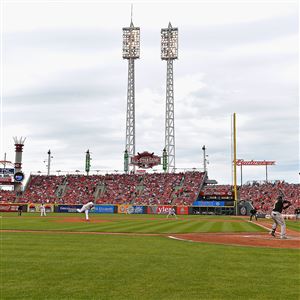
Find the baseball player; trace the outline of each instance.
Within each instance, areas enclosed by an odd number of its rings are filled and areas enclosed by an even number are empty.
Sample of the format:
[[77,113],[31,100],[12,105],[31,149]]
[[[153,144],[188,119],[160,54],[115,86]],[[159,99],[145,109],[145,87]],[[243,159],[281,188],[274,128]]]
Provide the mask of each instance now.
[[272,218],[274,222],[272,226],[272,231],[269,233],[274,237],[275,237],[275,233],[278,225],[282,226],[281,227],[281,231],[280,238],[282,239],[286,239],[286,226],[284,218],[282,216],[282,210],[287,209],[291,204],[291,202],[283,199],[282,195],[278,196],[273,208],[271,215]]
[[170,208],[168,213],[167,218],[170,216],[175,216],[176,220],[177,219],[177,215],[176,214],[174,206],[173,208]]
[[41,216],[46,216],[46,211],[44,203],[42,203],[40,207],[40,210]]
[[94,208],[94,203],[92,202],[88,202],[87,204],[83,205],[81,209],[77,209],[77,212],[82,213],[80,212],[85,212],[85,217],[86,221],[89,221],[89,211],[90,211],[93,206]]
[[250,210],[250,221],[252,221],[252,219],[254,216],[257,222],[257,210],[254,206],[254,208]]
[[24,206],[20,205],[18,207],[18,216],[21,216],[22,214],[23,207]]

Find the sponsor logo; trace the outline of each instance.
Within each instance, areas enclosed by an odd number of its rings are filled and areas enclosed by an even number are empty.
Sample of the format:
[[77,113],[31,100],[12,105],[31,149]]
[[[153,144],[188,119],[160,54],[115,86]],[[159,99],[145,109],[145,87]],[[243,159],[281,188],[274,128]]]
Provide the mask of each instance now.
[[112,205],[100,206],[96,205],[94,211],[96,213],[114,213],[114,206]]
[[225,202],[223,201],[195,201],[193,204],[193,206],[197,206],[210,207],[218,207],[223,206],[221,207],[225,206]]
[[158,207],[158,213],[161,214],[168,214],[171,209],[171,207]]
[[24,173],[22,172],[16,172],[14,175],[14,179],[16,182],[20,182],[24,180]]
[[18,205],[0,205],[0,211],[7,212],[16,212],[18,209]]
[[71,213],[77,212],[77,209],[79,209],[83,206],[79,205],[75,205],[71,206],[70,204],[70,206],[64,205],[59,205],[58,208],[58,212],[62,212]]
[[158,156],[154,155],[154,153],[150,153],[145,151],[146,152],[140,153],[139,153],[135,156],[131,157],[131,165],[135,165],[139,167],[139,168],[143,168],[146,169],[151,168],[154,166],[161,164],[161,158]]
[[133,213],[138,214],[143,214],[144,210],[143,206],[134,206],[133,209],[134,207]]
[[144,212],[144,207],[142,206],[125,205],[119,205],[118,208],[118,213],[122,213],[135,214],[143,214]]
[[172,206],[171,205],[167,205],[165,206],[152,206],[148,207],[147,212],[150,214],[168,214],[170,210],[171,208],[172,210]]
[[188,207],[186,206],[181,206],[177,207],[177,213],[181,215],[187,215],[188,213]]
[[135,210],[133,206],[129,206],[127,209],[127,213],[132,214],[134,214]]
[[247,210],[245,206],[242,206],[240,209],[240,214],[244,216],[247,214]]

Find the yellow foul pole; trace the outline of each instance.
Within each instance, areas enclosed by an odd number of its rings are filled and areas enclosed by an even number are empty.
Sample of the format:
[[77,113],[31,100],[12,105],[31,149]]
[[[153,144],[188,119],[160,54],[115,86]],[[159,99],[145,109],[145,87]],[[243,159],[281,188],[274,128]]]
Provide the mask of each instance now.
[[234,153],[233,158],[233,167],[234,191],[234,198],[235,202],[236,214],[236,216],[238,211],[237,198],[237,175],[236,160],[237,154],[236,156],[237,151],[236,134],[236,113],[234,113],[233,116],[233,151]]

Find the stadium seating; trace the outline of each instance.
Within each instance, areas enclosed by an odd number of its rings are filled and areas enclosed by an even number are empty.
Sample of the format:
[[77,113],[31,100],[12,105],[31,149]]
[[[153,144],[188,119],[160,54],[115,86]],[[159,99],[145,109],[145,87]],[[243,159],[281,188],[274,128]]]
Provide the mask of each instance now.
[[[180,205],[191,205],[198,197],[228,195],[232,195],[232,185],[205,185],[206,173],[196,172],[186,172],[184,173],[174,173],[166,174],[162,173],[144,174],[117,174],[95,175],[86,176],[82,175],[50,176],[32,175],[27,184],[24,191],[21,195],[17,195],[12,191],[0,190],[0,203],[10,203],[14,202],[31,203],[43,202],[61,204],[81,204],[87,201],[93,201],[98,204],[125,204],[148,205],[161,205],[165,204]],[[286,199],[292,202],[292,206],[285,213],[294,213],[295,209],[300,207],[300,184],[290,184],[283,181],[275,181],[277,182],[260,183],[256,182],[244,185],[238,189],[239,199],[242,201],[251,201],[253,205],[262,213],[270,213],[279,190],[284,194]]]
[[44,202],[60,204],[66,203],[71,204],[78,204],[87,201],[94,201],[99,204],[109,203],[112,204],[123,204],[125,203],[150,205],[165,204],[191,204],[197,197],[204,177],[204,173],[196,172],[187,172],[185,173],[172,173],[168,174],[162,173],[126,175],[127,174],[119,174],[93,175],[89,176],[81,175],[52,176],[32,175],[29,180],[22,195],[16,198],[13,192],[9,192],[3,193],[2,201],[11,202],[20,202],[27,203]]
[[206,173],[194,172],[187,172],[183,174],[183,183],[182,187],[178,190],[176,194],[176,198],[173,204],[180,205],[191,205],[197,198],[202,187],[203,186],[206,175]]
[[262,183],[254,182],[250,184],[244,185],[239,189],[239,194],[240,200],[244,200],[251,201],[254,207],[258,208],[259,211],[263,213],[270,213],[274,204],[274,201],[279,194],[280,190],[283,194],[285,199],[291,202],[292,204],[284,213],[290,214],[294,213],[295,209],[300,207],[300,202],[299,198],[300,192],[300,184],[290,184],[283,181],[274,181],[276,182]]
[[6,190],[0,190],[0,203],[13,203],[17,201],[15,201],[16,199],[16,195],[14,191]]
[[28,183],[22,196],[17,199],[19,202],[23,202],[25,203],[29,202],[34,203],[40,202],[42,201],[52,203],[57,199],[57,195],[55,193],[59,185],[63,184],[65,177],[63,176],[54,176],[56,175],[45,176],[33,175],[32,177],[31,175]]

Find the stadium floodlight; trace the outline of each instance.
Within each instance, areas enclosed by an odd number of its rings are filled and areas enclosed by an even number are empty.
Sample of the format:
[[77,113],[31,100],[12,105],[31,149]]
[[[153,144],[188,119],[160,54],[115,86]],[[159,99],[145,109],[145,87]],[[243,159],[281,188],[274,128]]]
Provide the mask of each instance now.
[[173,28],[171,24],[172,23],[169,23],[168,28],[165,28],[161,29],[161,60],[177,59],[178,57],[178,28]]
[[136,59],[140,57],[140,28],[138,27],[134,27],[133,23],[131,21],[130,27],[124,27],[123,30],[123,58],[126,59]]
[[[134,63],[135,59],[140,57],[140,27],[134,27],[131,15],[131,22],[130,27],[123,27],[123,59],[128,59],[128,74],[127,97],[127,101],[126,124],[126,142],[125,149],[128,153],[129,159],[135,155],[135,78]],[[128,169],[124,172],[128,173]]]
[[167,61],[167,69],[166,92],[166,105],[165,128],[165,147],[167,154],[167,172],[175,172],[175,137],[174,114],[174,94],[173,71],[173,60],[178,58],[178,29],[172,27],[171,23],[169,22],[168,28],[161,29],[161,59]]

